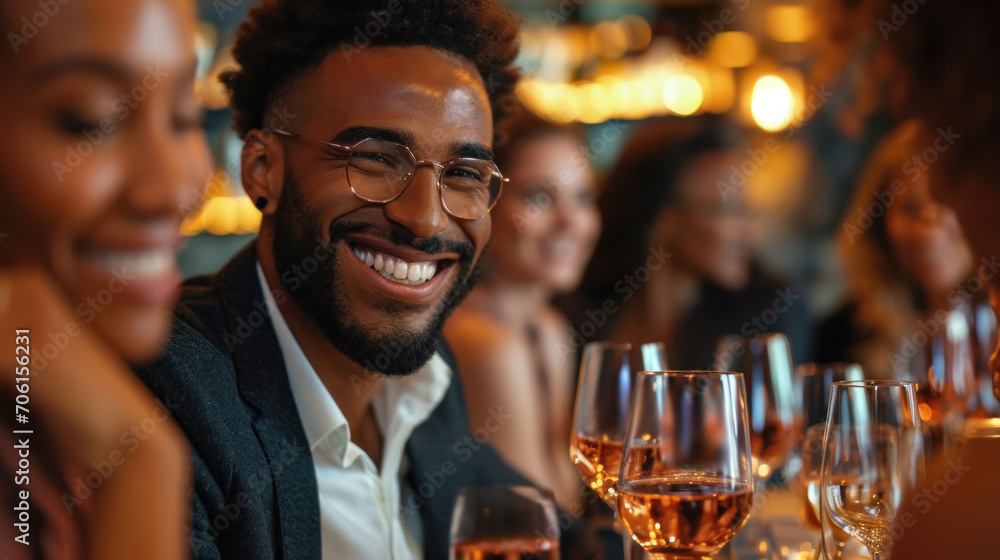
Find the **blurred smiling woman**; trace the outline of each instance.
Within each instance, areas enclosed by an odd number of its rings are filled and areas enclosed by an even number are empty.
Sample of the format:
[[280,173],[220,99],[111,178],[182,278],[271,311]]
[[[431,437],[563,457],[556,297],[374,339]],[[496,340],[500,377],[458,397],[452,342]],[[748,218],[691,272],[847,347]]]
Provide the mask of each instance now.
[[923,363],[923,352],[908,364],[901,343],[921,331],[918,321],[945,326],[942,313],[953,311],[963,312],[972,322],[976,305],[985,305],[985,290],[975,295],[959,289],[975,274],[977,264],[954,211],[933,198],[929,173],[923,172],[911,161],[914,156],[933,144],[934,138],[918,121],[912,120],[900,125],[889,134],[873,155],[844,217],[840,241],[849,293],[848,302],[823,324],[818,334],[816,362],[845,361],[859,362],[869,378],[926,380],[917,374],[926,372],[930,363]]
[[[175,261],[183,210],[199,197],[208,172],[208,154],[193,89],[196,60],[194,52],[195,13],[189,0],[90,0],[59,5],[37,32],[0,51],[0,64],[8,87],[0,88],[0,105],[5,132],[0,141],[0,222],[5,237],[0,242],[0,330],[4,341],[0,356],[4,378],[0,391],[5,411],[24,401],[28,422],[12,426],[13,415],[4,414],[0,469],[5,471],[0,535],[11,558],[167,559],[185,557],[189,490],[186,443],[163,404],[156,402],[127,367],[152,358],[164,343],[179,276]],[[20,29],[22,21],[40,21],[38,1],[8,0],[0,8],[0,21],[7,30]],[[31,429],[26,440],[10,441],[12,430]]]
[[496,147],[495,162],[511,178],[492,212],[493,226],[486,274],[482,285],[473,290],[446,325],[445,333],[460,367],[473,430],[494,425],[494,413],[505,414],[503,423],[489,441],[508,462],[536,483],[552,490],[561,506],[569,508],[580,499],[580,482],[568,453],[575,357],[566,353],[571,346],[568,321],[549,303],[553,295],[569,292],[577,286],[600,233],[600,218],[596,205],[596,181],[579,133],[575,129],[557,126],[525,113],[507,124],[504,141]]

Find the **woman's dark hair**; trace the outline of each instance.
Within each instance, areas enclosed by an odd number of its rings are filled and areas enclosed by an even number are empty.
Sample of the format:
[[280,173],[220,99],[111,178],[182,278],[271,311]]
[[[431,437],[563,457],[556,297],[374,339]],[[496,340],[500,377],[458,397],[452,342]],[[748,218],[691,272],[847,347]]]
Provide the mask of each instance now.
[[242,68],[222,74],[221,79],[230,91],[236,130],[244,137],[249,130],[261,127],[267,110],[289,85],[319,65],[331,51],[342,49],[346,57],[366,47],[405,46],[426,46],[454,54],[474,64],[486,85],[495,121],[504,116],[506,104],[518,77],[518,72],[512,65],[518,51],[516,19],[492,0],[263,0],[261,5],[251,10],[237,32],[232,54]]
[[588,297],[603,298],[611,295],[614,285],[643,264],[648,253],[647,240],[650,230],[664,209],[676,203],[683,172],[695,159],[704,154],[726,150],[731,147],[714,121],[684,120],[666,118],[643,125],[627,142],[618,161],[608,176],[598,201],[603,221],[603,232],[584,278],[583,289]]

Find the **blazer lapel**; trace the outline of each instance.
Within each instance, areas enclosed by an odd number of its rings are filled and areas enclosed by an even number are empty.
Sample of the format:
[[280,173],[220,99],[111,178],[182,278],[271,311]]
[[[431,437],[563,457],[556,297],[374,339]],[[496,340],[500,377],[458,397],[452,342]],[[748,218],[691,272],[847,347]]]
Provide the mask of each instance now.
[[280,347],[270,320],[256,270],[256,244],[252,243],[244,249],[218,274],[218,291],[229,325],[229,334],[237,337],[231,343],[238,387],[242,398],[257,414],[254,423],[254,429],[268,460],[276,493],[275,504],[284,559],[315,559],[321,556],[320,516],[318,490],[311,453],[294,400]]
[[[425,422],[416,427],[406,446],[410,467],[408,476],[415,500],[424,500],[419,510],[423,527],[425,558],[448,558],[450,549],[450,528],[452,512],[457,493],[466,484],[465,477],[466,473],[459,456],[455,455],[455,446],[462,442],[468,421],[460,376],[455,361],[446,345],[440,341],[437,349],[452,370],[451,384],[442,401]],[[445,480],[428,495],[426,473],[441,472]],[[445,475],[443,470],[452,471],[441,461],[446,457],[457,471]]]

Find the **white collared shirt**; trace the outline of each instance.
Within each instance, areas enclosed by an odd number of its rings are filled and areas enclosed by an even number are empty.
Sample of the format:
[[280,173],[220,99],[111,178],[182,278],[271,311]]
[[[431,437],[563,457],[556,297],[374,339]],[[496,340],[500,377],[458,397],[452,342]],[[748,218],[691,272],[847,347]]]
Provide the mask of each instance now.
[[351,441],[349,426],[341,410],[304,354],[283,318],[258,263],[257,271],[268,309],[284,359],[292,391],[312,454],[319,491],[323,559],[363,559],[420,560],[423,556],[422,530],[419,514],[410,508],[402,509],[401,488],[408,489],[405,483],[408,467],[405,455],[405,446],[415,427],[424,421],[443,399],[451,381],[452,370],[438,353],[415,374],[395,379],[384,379],[372,402],[375,417],[383,437],[383,454],[380,472],[365,451]]

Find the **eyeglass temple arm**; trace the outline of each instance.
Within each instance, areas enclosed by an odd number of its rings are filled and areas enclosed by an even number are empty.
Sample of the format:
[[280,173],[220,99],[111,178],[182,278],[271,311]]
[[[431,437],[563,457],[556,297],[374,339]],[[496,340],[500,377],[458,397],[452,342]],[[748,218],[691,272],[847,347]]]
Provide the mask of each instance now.
[[343,151],[350,152],[352,146],[338,144],[320,141],[305,137],[299,134],[279,129],[264,128],[262,131],[276,135],[305,140],[328,147],[334,148]]

